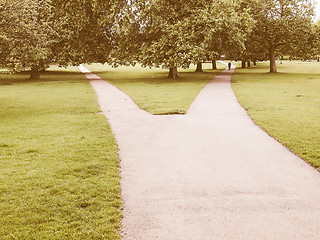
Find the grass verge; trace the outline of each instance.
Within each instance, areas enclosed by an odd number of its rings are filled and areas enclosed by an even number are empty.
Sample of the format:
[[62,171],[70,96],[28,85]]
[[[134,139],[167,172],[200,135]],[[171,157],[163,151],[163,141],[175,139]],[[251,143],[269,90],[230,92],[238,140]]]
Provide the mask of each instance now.
[[299,156],[304,159],[316,168],[320,168],[320,100],[320,63],[284,62],[284,64],[278,66],[279,73],[275,74],[268,73],[268,63],[260,63],[256,66],[249,69],[237,69],[232,79],[233,83],[233,88],[238,99],[241,104],[248,112],[254,121],[272,136]]
[[119,181],[119,163],[116,143],[106,119],[100,112],[94,91],[81,73],[63,72],[48,72],[41,75],[42,79],[35,81],[27,79],[29,75],[23,74],[10,75],[6,74],[0,74],[0,120],[1,124],[0,145],[0,239],[120,239],[119,235],[121,212],[121,205]]
[[168,70],[162,69],[148,69],[137,66],[135,67],[120,67],[116,69],[110,67],[106,65],[95,64],[93,65],[85,65],[90,71],[94,72],[105,80],[122,90],[130,96],[140,108],[157,115],[172,114],[185,114],[193,101],[200,91],[207,83],[210,80],[223,69],[225,69],[225,65],[218,63],[217,65],[220,70],[210,70],[210,64],[203,64],[204,72],[202,73],[194,73],[195,69],[180,70],[180,79],[171,79],[167,78]]

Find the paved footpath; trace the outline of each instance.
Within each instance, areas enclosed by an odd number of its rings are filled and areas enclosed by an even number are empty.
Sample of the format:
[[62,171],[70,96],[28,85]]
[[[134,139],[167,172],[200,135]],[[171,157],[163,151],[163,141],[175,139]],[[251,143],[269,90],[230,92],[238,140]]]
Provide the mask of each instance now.
[[110,123],[120,149],[123,207],[122,235],[124,240],[298,240],[320,240],[320,174],[269,136],[252,122],[245,111],[238,103],[231,88],[231,74],[234,70],[227,70],[210,81],[194,101],[186,115],[154,116],[138,108],[131,98],[103,80],[81,67],[97,93],[100,106]]

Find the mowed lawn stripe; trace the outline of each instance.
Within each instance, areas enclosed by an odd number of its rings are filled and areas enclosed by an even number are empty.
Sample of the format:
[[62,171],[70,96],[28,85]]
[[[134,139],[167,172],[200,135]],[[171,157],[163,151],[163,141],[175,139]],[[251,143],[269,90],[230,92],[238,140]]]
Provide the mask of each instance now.
[[0,74],[0,120],[1,124],[0,145],[0,239],[120,239],[119,234],[121,215],[121,208],[118,148],[107,121],[103,115],[99,114],[100,110],[97,104],[95,92],[82,74],[74,72],[47,72],[42,74],[41,79],[36,81],[27,80],[28,74],[17,74],[13,75],[5,74]]

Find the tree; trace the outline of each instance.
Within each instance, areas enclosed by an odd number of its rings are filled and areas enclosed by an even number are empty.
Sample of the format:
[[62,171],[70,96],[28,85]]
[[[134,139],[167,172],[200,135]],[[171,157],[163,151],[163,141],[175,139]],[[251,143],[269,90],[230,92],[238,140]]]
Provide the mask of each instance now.
[[252,15],[256,22],[253,32],[257,42],[262,49],[267,52],[270,63],[270,72],[272,73],[277,72],[275,60],[276,56],[276,51],[280,49],[284,50],[289,48],[292,44],[297,45],[309,37],[309,30],[312,25],[312,20],[314,8],[313,1],[309,0],[260,0],[252,3]]
[[[202,0],[198,0],[194,1],[190,0],[184,1],[162,0],[147,1],[135,0],[130,4],[121,20],[121,24],[120,35],[124,37],[120,42],[125,43],[118,50],[117,56],[121,59],[128,57],[128,52],[140,63],[144,66],[169,68],[169,77],[178,78],[177,67],[188,68],[191,63],[196,64],[201,72],[201,62],[207,60],[215,60],[225,48],[230,48],[235,45],[241,45],[244,38],[242,34],[242,30],[239,26],[247,22],[243,19],[250,17],[248,15],[236,13],[233,7],[238,1],[226,1],[220,0],[216,1]],[[124,39],[135,39],[130,42]],[[129,56],[130,61],[135,62]]]
[[[222,30],[223,31],[220,35],[221,37],[209,42],[216,50],[218,45],[219,46],[217,51],[221,54],[218,55],[223,55],[227,58],[231,59],[240,60],[242,61],[242,66],[245,67],[245,63],[249,62],[251,55],[248,50],[250,46],[251,41],[249,40],[252,35],[252,29],[255,23],[255,21],[252,16],[252,2],[256,3],[256,0],[238,0],[230,2],[233,4],[230,6],[233,10],[232,16],[226,16],[226,18],[222,20],[227,23]],[[223,9],[222,14],[229,10]],[[215,33],[214,36],[218,36]]]
[[235,49],[243,49],[247,34],[251,31],[252,20],[246,8],[241,6],[239,1],[205,1],[200,8],[191,10],[190,19],[191,24],[185,24],[184,30],[192,33],[187,41],[192,47],[187,56],[193,63],[198,63],[198,69],[201,69],[201,61],[211,61],[213,62],[222,55],[226,55],[231,52],[235,51]]
[[264,50],[257,39],[257,37],[254,33],[250,32],[248,32],[246,36],[246,40],[244,42],[244,47],[236,52],[236,55],[232,55],[234,59],[241,60],[241,64],[242,68],[246,68],[246,62],[248,67],[250,67],[251,60],[254,64],[259,60],[262,61],[262,60],[266,60],[268,59],[268,55]]
[[38,70],[42,70],[47,63],[48,56],[50,55],[49,47],[51,43],[49,36],[53,35],[54,31],[50,23],[51,6],[49,1],[45,0],[34,1],[28,0],[20,1],[2,0],[0,5],[1,39],[6,43],[5,47],[6,49],[1,56],[1,63],[6,67],[15,71],[19,71],[27,68],[31,69],[31,77],[35,78],[39,77]]
[[316,58],[319,53],[319,46],[317,29],[317,25],[312,23],[309,27],[305,29],[305,38],[301,39],[297,42],[293,42],[287,46],[280,46],[279,49],[279,54],[283,56],[283,52],[290,56],[296,58],[303,60],[313,59]]
[[[0,26],[1,30],[0,41],[7,43],[6,49],[1,48],[1,54],[0,61],[2,65],[15,71],[27,69],[31,70],[31,78],[40,78],[39,71],[44,70],[53,60],[62,66],[75,65],[82,63],[102,62],[103,63],[109,60],[109,55],[115,43],[113,39],[114,23],[125,1],[123,0],[113,0],[109,1],[97,0],[26,0],[19,1],[12,0],[0,0]],[[6,23],[8,18],[10,21],[10,28]]]
[[157,1],[147,2],[144,6],[144,8],[137,8],[141,11],[136,16],[140,27],[141,45],[139,53],[138,60],[143,66],[152,66],[169,68],[169,78],[178,78],[179,76],[177,69],[179,67],[188,67],[190,63],[188,61],[185,55],[190,48],[186,43],[186,38],[189,33],[183,30],[183,24],[182,20],[186,18],[188,14],[188,8],[187,6],[192,4],[192,1],[155,0]]
[[314,28],[315,38],[314,45],[315,51],[317,55],[317,61],[320,62],[320,21],[319,19],[317,23],[315,23]]
[[21,8],[22,10],[21,4],[24,2],[17,2],[20,3],[16,8],[10,1],[3,0],[0,0],[0,64],[4,65],[5,59],[8,58],[9,52],[10,52],[8,47],[11,37],[16,31],[20,31],[23,29],[21,25],[17,22],[15,17],[11,14],[12,13],[14,8],[16,14],[21,14]]
[[55,9],[55,18],[59,20],[58,34],[59,36],[52,48],[52,58],[54,58],[57,63],[63,66],[72,65],[77,65],[81,63],[91,63],[98,62],[103,63],[111,61],[110,54],[116,45],[115,38],[116,33],[115,28],[121,10],[125,4],[126,0],[111,0],[107,1],[101,0],[53,0],[53,4]]

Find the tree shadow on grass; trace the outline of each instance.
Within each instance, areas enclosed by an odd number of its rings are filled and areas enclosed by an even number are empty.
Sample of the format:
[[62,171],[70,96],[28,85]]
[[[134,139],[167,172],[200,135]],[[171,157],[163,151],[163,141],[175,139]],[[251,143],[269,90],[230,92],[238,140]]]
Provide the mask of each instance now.
[[221,70],[204,70],[204,72],[196,72],[192,70],[179,71],[180,78],[168,78],[168,72],[161,71],[147,72],[141,72],[137,73],[133,72],[132,73],[117,71],[113,72],[107,71],[93,72],[98,75],[103,79],[111,83],[130,84],[128,83],[159,84],[164,83],[168,84],[173,83],[171,84],[182,83],[190,83],[208,81],[217,75],[221,73]]
[[245,76],[246,75],[251,76],[255,75],[260,76],[264,76],[269,78],[271,77],[275,78],[283,76],[297,76],[314,75],[318,75],[320,74],[314,73],[308,73],[290,72],[280,72],[280,71],[276,73],[264,72],[253,72],[255,71],[249,72],[250,71],[244,72],[239,72],[235,71],[233,75]]
[[3,85],[26,84],[31,83],[52,82],[82,82],[86,80],[86,79],[83,74],[84,73],[79,72],[69,71],[59,71],[53,70],[55,71],[41,71],[40,74],[40,79],[29,79],[30,75],[30,71],[24,71],[17,73],[0,73],[0,86]]
[[247,72],[235,72],[232,78],[232,83],[243,82],[241,81],[259,82],[263,81],[265,82],[274,83],[289,82],[293,82],[301,80],[299,79],[304,79],[305,83],[307,81],[319,81],[319,77],[317,73],[307,73],[285,72],[272,73],[266,72],[252,72],[247,71]]

